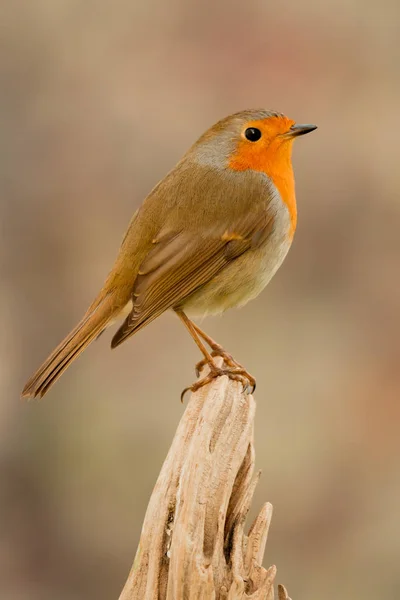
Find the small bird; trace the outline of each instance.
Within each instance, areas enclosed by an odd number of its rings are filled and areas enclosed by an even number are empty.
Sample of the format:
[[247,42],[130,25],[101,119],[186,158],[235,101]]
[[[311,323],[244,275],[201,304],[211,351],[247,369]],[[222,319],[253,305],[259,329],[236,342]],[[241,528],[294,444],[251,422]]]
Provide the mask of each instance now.
[[[120,318],[125,320],[112,338],[111,347],[117,346],[169,309],[173,309],[188,330],[204,357],[197,369],[207,364],[209,368],[208,374],[185,390],[195,391],[221,374],[255,388],[255,379],[227,352],[188,317],[220,314],[230,308],[242,306],[258,295],[271,279],[282,263],[291,245],[297,222],[295,186],[291,157],[293,140],[316,129],[316,125],[300,125],[280,113],[263,109],[239,111],[219,121],[200,137],[171,171],[153,189],[133,216],[122,242],[116,261],[101,290],[79,323],[59,345],[23,388],[22,396],[27,398],[42,397],[80,353],[107,328]],[[224,361],[223,369],[214,363],[213,356],[221,356]]]

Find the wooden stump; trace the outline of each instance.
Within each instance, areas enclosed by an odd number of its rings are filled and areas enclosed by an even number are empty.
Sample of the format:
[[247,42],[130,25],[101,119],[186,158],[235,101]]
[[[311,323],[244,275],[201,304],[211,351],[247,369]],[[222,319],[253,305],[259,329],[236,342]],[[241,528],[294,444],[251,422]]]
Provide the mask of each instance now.
[[[179,425],[149,502],[134,563],[119,600],[273,600],[276,567],[263,568],[262,563],[272,512],[271,504],[265,503],[246,536],[244,531],[245,521],[260,473],[253,478],[255,456],[253,434],[255,410],[255,402],[252,396],[244,394],[241,384],[230,380],[224,375],[192,395]],[[278,586],[279,600],[289,600],[284,586]]]

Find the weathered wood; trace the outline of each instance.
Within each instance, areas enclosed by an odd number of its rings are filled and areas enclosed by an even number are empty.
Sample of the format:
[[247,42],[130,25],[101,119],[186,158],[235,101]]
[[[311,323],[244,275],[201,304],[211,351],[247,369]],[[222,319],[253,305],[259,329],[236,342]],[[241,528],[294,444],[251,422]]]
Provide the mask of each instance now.
[[[246,536],[244,531],[245,523],[259,475],[253,476],[255,457],[253,435],[255,404],[253,396],[244,394],[240,383],[222,377],[193,394],[183,415],[149,502],[134,563],[119,600],[273,600],[276,567],[263,568],[262,563],[272,512],[271,504],[265,503]],[[283,585],[278,587],[279,600],[290,600]]]

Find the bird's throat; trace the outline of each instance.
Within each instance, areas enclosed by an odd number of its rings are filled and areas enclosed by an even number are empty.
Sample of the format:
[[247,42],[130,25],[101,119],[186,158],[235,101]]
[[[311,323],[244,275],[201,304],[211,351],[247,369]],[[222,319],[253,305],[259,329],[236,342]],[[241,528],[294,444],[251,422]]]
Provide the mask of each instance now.
[[249,170],[249,169],[265,173],[273,182],[289,212],[290,220],[290,226],[289,237],[293,238],[297,223],[297,209],[295,193],[295,185],[291,157],[292,141],[285,141],[277,140],[265,148],[260,148],[260,151],[256,151],[253,147],[246,144],[241,145],[237,153],[232,156],[228,165],[234,170],[239,171]]
[[290,228],[289,235],[291,239],[293,238],[297,224],[297,206],[295,192],[295,185],[294,181],[293,170],[289,169],[292,172],[286,171],[283,175],[281,171],[275,172],[269,172],[268,175],[273,182],[288,210],[290,218]]

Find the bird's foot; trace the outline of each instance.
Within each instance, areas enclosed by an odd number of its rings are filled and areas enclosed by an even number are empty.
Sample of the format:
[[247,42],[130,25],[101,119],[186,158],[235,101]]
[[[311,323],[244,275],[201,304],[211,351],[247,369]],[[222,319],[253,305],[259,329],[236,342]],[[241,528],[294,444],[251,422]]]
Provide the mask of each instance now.
[[[183,402],[184,395],[189,391],[195,392],[215,379],[220,376],[227,375],[229,379],[242,383],[243,389],[245,392],[250,386],[251,388],[250,394],[254,392],[256,387],[256,379],[251,375],[240,365],[231,359],[233,364],[223,368],[218,367],[213,364],[208,364],[210,371],[205,377],[184,389],[181,395],[181,401]],[[214,354],[217,355],[221,354]]]
[[[232,355],[227,352],[219,345],[215,344],[212,348],[212,353],[210,354],[214,357],[221,357],[227,366],[233,368],[237,368],[241,369],[245,371],[244,367],[234,359]],[[197,377],[199,377],[202,370],[205,366],[209,364],[207,360],[205,359],[199,361],[195,366],[195,372]]]

